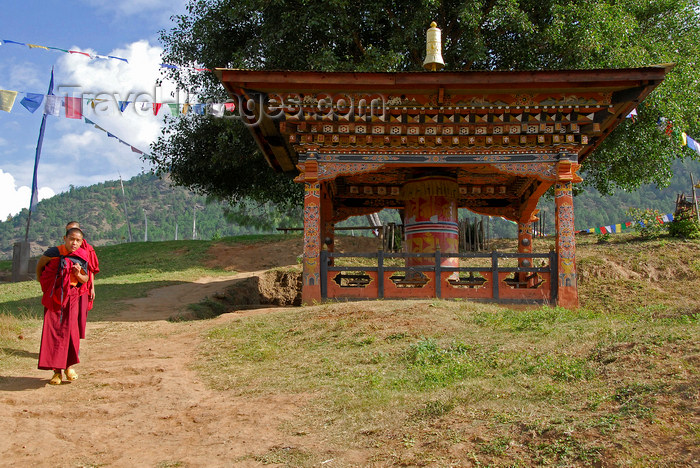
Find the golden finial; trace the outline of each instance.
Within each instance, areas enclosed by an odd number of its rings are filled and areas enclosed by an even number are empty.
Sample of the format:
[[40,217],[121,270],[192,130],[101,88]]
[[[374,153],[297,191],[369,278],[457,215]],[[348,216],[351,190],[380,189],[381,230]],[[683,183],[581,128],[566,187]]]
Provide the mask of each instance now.
[[435,71],[442,69],[444,66],[444,61],[441,54],[441,30],[437,26],[436,22],[434,21],[430,23],[430,27],[427,31],[426,53],[426,57],[424,61],[423,66],[426,70]]

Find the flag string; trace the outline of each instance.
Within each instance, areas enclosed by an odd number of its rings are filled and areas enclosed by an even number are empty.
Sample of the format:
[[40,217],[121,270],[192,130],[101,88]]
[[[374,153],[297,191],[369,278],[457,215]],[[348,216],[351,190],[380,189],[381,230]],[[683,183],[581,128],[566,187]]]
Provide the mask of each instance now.
[[[36,49],[80,55],[84,56],[92,60],[102,59],[103,60],[117,60],[129,64],[128,59],[118,56],[84,52],[82,51],[42,45],[22,42],[6,39],[0,39],[0,45],[8,45],[25,46],[29,49]],[[172,64],[162,63],[158,65],[162,68],[173,69],[186,69],[200,72],[211,71],[211,69],[198,67],[182,67]]]

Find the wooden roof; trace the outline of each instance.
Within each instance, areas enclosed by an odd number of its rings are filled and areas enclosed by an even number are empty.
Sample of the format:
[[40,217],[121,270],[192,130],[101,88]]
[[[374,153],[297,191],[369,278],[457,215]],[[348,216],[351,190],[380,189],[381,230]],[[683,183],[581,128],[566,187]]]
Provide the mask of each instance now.
[[[442,134],[444,125],[450,125],[447,135],[465,136],[455,146],[451,142],[446,148],[459,148],[462,153],[480,153],[487,149],[513,150],[531,148],[560,147],[562,142],[549,136],[572,136],[580,162],[660,83],[673,66],[668,64],[641,68],[585,70],[366,73],[340,72],[259,71],[216,68],[215,72],[233,98],[268,99],[272,96],[279,97],[287,103],[297,97],[300,106],[291,106],[292,112],[267,112],[251,130],[271,166],[277,170],[293,173],[307,143],[315,143],[332,151],[344,147],[355,152],[363,147],[357,143],[343,143],[343,138],[333,139],[332,135],[353,134],[336,129],[342,123],[383,125],[386,129],[364,128],[370,135],[399,135],[432,137],[433,124],[439,125]],[[341,112],[326,117],[318,108],[319,98],[335,104],[344,96],[360,100],[381,98],[388,114],[386,119],[360,119],[356,114],[348,118]],[[324,141],[300,141],[305,129],[317,134],[325,133]],[[382,145],[382,150],[398,151],[401,145],[399,138]],[[480,137],[497,137],[482,146],[470,139],[478,133]],[[313,130],[312,125],[324,122],[336,124],[331,128]],[[438,149],[441,145],[429,138],[427,147]],[[405,121],[390,118],[404,114]],[[546,138],[521,138],[522,135]],[[371,150],[379,149],[374,141]]]
[[401,186],[420,172],[437,170],[449,172],[459,183],[460,196],[457,205],[482,214],[503,216],[516,221],[529,218],[540,196],[561,176],[556,168],[569,167],[569,178],[577,181],[576,168],[635,107],[662,81],[672,64],[638,68],[597,70],[379,73],[262,71],[219,69],[215,72],[237,104],[237,109],[273,169],[296,175],[303,182],[308,158],[318,161],[319,176],[330,182],[337,221],[353,214],[365,214],[387,207],[402,207]]

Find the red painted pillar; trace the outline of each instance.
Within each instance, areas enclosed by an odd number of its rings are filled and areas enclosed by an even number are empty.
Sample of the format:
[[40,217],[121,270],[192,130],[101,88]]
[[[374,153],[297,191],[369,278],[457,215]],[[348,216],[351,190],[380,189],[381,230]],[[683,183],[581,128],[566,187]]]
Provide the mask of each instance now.
[[579,307],[579,300],[577,288],[577,279],[575,259],[575,241],[574,218],[572,191],[572,181],[561,180],[555,183],[555,197],[556,209],[555,213],[556,233],[556,249],[558,261],[558,305],[566,308],[573,309]]
[[[404,185],[402,195],[405,201],[405,227],[406,249],[408,253],[434,253],[438,247],[442,253],[458,253],[458,219],[457,202],[459,187],[455,179],[443,176],[426,176],[409,181]],[[435,260],[431,258],[407,258],[406,267],[422,265],[435,265]],[[449,258],[442,261],[442,266],[453,267],[458,267],[458,258]]]
[[316,161],[307,161],[305,177],[304,216],[304,240],[302,286],[302,301],[304,305],[309,305],[316,301],[321,301],[320,272],[321,228],[321,204],[320,183],[317,179]]

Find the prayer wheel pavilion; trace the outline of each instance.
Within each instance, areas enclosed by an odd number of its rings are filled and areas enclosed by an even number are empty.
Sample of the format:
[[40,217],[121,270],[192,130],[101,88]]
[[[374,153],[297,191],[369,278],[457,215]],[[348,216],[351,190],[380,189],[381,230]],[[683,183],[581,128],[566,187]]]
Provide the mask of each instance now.
[[[502,301],[539,301],[574,309],[578,304],[572,185],[582,180],[576,172],[598,145],[664,78],[671,64],[639,68],[594,70],[423,72],[373,73],[216,69],[217,75],[238,107],[238,116],[244,121],[272,169],[292,175],[305,186],[302,302],[306,304],[333,298],[356,299],[442,297]],[[351,216],[375,213],[385,208],[403,209],[405,237],[405,268],[385,267],[383,251],[368,253],[374,266],[346,268],[334,266],[334,225]],[[506,218],[518,224],[518,253],[459,254],[457,247],[457,208],[465,208],[479,214]],[[537,219],[537,200],[554,185],[556,250],[538,254],[533,249],[532,222]],[[477,256],[483,263],[476,266],[467,263]],[[506,259],[517,264],[504,269]]]

